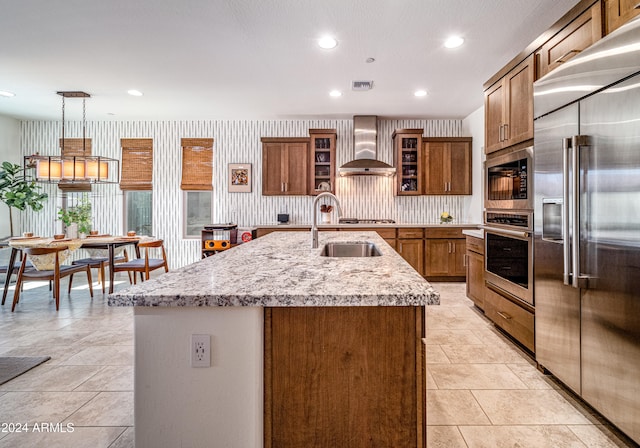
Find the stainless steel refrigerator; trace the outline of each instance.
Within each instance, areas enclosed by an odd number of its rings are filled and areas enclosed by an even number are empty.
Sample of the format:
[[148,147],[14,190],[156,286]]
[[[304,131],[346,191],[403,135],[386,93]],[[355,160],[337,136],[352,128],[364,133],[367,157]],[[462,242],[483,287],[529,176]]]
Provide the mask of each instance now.
[[635,441],[640,443],[640,20],[634,20],[597,43],[534,84],[535,143],[534,148],[534,284],[536,357],[538,362]]

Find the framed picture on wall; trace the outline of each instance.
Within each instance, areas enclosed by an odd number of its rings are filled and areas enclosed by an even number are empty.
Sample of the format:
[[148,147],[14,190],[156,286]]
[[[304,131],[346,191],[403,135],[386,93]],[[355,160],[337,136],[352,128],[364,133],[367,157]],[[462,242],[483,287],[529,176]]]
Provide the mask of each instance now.
[[251,164],[229,164],[229,192],[251,192]]

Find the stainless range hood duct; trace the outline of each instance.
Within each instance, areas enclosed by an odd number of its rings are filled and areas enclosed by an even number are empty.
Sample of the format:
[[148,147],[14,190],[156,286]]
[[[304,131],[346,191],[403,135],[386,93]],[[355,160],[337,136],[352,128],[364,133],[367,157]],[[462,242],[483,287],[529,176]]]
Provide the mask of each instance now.
[[341,166],[338,171],[340,176],[370,175],[385,176],[393,176],[397,169],[381,161],[377,160],[377,116],[353,116],[354,138],[354,160],[351,161]]

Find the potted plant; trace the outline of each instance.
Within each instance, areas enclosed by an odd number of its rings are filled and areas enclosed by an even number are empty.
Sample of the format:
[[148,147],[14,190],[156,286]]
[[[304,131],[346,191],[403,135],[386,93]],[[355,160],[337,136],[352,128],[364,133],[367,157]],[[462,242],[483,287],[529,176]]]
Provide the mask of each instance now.
[[47,193],[39,193],[40,188],[20,165],[5,161],[2,164],[0,170],[0,200],[6,204],[9,208],[10,234],[14,237],[14,232],[12,214],[12,207],[22,211],[28,207],[35,211],[41,210],[48,197]]
[[85,194],[76,205],[66,208],[59,209],[58,214],[59,219],[63,222],[67,230],[67,236],[71,238],[76,237],[75,232],[82,238],[91,232],[91,204],[87,195]]

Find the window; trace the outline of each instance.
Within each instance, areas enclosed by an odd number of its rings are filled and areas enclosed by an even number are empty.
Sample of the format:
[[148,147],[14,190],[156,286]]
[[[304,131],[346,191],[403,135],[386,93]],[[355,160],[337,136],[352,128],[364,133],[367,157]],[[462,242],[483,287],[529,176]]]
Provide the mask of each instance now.
[[120,183],[120,187],[124,195],[124,232],[133,231],[141,235],[153,235],[152,206],[152,182],[153,166],[152,139],[121,139],[122,155],[122,167]]
[[184,192],[183,201],[183,221],[182,225],[184,238],[200,238],[204,225],[211,224],[212,214],[212,192],[213,156],[213,139],[201,138],[183,138],[181,142],[182,150],[182,173],[181,188]]
[[195,237],[200,238],[203,227],[212,223],[212,195],[211,191],[184,191],[184,198],[183,222],[184,236],[186,238]]
[[125,221],[125,232],[130,231],[134,231],[139,235],[152,235],[152,191],[124,191]]

